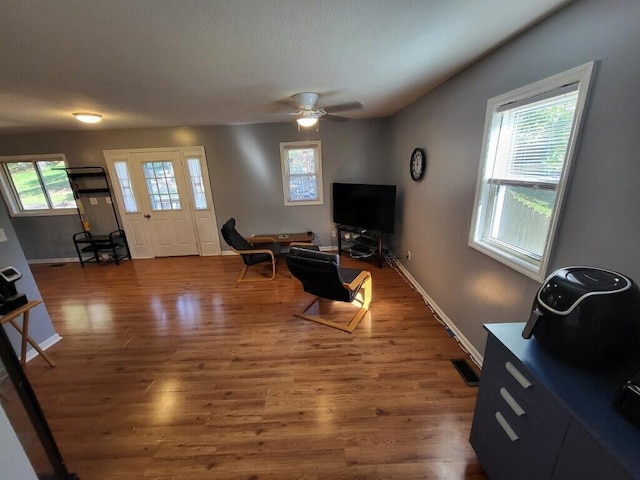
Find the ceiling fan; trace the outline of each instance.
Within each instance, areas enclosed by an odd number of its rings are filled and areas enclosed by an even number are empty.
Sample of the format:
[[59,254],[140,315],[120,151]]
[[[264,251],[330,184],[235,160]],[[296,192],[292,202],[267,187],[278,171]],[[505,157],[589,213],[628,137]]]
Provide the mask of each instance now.
[[351,102],[324,108],[318,106],[319,94],[312,92],[302,92],[292,96],[293,101],[298,111],[291,113],[297,116],[296,121],[300,127],[313,127],[318,121],[321,118],[337,121],[346,121],[348,118],[333,114],[332,112],[340,112],[358,109],[363,107],[362,103],[358,102]]

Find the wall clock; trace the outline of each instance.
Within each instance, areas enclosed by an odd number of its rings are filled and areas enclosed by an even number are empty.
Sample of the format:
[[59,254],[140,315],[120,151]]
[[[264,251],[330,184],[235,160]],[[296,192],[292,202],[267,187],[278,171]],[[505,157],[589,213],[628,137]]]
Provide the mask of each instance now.
[[411,154],[410,163],[410,173],[412,180],[417,181],[421,180],[424,175],[426,168],[426,154],[422,148],[415,148]]

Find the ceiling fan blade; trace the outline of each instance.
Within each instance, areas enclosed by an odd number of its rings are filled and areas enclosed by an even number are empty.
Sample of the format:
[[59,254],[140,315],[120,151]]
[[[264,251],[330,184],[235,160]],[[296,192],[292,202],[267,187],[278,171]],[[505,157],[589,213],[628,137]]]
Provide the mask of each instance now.
[[328,113],[319,118],[324,119],[322,120],[327,119],[333,121],[342,122],[350,120],[349,118],[341,116]]
[[351,102],[325,107],[326,112],[341,112],[360,109],[363,108],[363,103],[356,101],[355,102]]

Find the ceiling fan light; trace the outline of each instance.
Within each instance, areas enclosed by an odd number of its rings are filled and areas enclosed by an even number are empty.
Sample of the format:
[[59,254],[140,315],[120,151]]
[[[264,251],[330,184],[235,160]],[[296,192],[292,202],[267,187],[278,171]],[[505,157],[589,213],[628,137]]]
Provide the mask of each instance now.
[[93,113],[73,113],[73,116],[78,120],[84,123],[91,123],[91,124],[100,122],[102,118],[102,115]]
[[317,117],[310,116],[307,116],[296,119],[297,123],[302,127],[311,127],[315,125],[318,121]]

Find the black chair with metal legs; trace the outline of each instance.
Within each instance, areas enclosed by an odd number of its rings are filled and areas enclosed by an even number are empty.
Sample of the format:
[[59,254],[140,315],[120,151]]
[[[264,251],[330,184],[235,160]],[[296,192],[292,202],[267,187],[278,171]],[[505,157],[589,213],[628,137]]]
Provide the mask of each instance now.
[[[291,273],[302,282],[304,291],[317,297],[301,312],[296,312],[295,316],[312,321],[350,333],[354,331],[368,310],[372,296],[372,279],[370,271],[340,267],[339,255],[302,248],[292,247],[287,258],[287,264]],[[330,320],[306,313],[320,298],[358,304],[360,308],[346,326],[334,320]]]
[[[244,263],[243,267],[236,279],[237,282],[260,281],[268,281],[275,279],[277,257],[280,253],[281,247],[275,240],[269,237],[272,243],[262,243],[255,245],[246,240],[235,228],[235,218],[230,218],[221,229],[222,236],[233,252],[237,253],[241,256]],[[246,278],[246,274],[249,267],[263,262],[271,262],[272,272],[270,277]],[[259,237],[263,242],[266,237]]]

